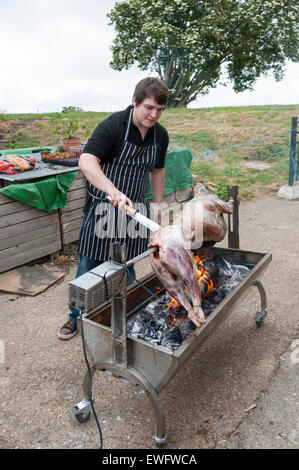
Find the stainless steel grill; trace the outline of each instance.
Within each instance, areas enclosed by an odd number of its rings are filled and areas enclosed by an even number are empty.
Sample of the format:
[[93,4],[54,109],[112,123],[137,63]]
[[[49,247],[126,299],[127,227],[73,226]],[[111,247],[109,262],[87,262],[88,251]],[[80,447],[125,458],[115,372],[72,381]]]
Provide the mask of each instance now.
[[[148,394],[156,414],[156,422],[154,438],[158,446],[166,442],[165,417],[159,394],[164,387],[210,335],[233,311],[237,303],[241,301],[248,288],[253,286],[257,287],[260,294],[261,307],[256,314],[254,320],[258,326],[262,323],[267,313],[266,296],[261,279],[272,258],[270,253],[259,253],[233,249],[215,248],[211,248],[211,254],[219,254],[230,260],[251,264],[255,266],[250,272],[221,302],[208,317],[205,324],[198,329],[189,337],[173,352],[159,345],[150,343],[127,334],[127,318],[131,315],[132,311],[150,301],[152,292],[156,286],[162,287],[160,282],[154,274],[150,274],[142,279],[140,284],[126,288],[124,270],[126,263],[104,263],[99,270],[95,270],[70,283],[70,302],[84,311],[82,316],[86,346],[92,361],[91,373],[99,370],[111,372],[114,376],[125,379],[132,384],[141,386]],[[72,417],[80,422],[87,420],[90,416],[89,387],[89,376],[86,372],[83,382],[84,400],[73,407],[71,413]],[[122,257],[119,252],[113,254],[113,259],[120,262]],[[130,266],[138,259],[129,261]],[[107,301],[107,291],[111,297]],[[148,252],[143,255],[148,256]],[[81,326],[79,321],[79,331]]]

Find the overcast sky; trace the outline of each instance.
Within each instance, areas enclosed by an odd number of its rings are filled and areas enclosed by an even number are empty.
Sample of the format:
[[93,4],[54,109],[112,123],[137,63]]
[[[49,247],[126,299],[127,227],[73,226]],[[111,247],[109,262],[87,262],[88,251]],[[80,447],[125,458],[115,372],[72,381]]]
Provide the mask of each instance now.
[[[135,84],[150,73],[141,72],[136,68],[121,72],[115,71],[108,66],[112,57],[110,46],[115,35],[112,26],[108,26],[107,14],[113,7],[116,2],[112,0],[0,0],[0,40],[1,62],[0,85],[0,110],[8,113],[47,112],[60,110],[64,106],[79,106],[85,110],[100,111],[117,111],[130,104]],[[299,104],[299,65],[289,63],[283,80],[277,83],[272,76],[257,81],[254,91],[237,94],[229,87],[219,87],[211,91],[207,96],[199,98],[188,107],[202,107],[274,104]]]

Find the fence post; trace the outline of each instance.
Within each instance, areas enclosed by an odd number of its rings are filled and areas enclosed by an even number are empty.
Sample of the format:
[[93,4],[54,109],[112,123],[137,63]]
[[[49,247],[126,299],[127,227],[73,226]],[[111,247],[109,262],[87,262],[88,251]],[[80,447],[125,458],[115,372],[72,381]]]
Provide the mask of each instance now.
[[298,162],[296,163],[296,146],[297,126],[297,117],[292,117],[291,128],[291,137],[290,152],[289,173],[289,186],[293,186],[294,181],[295,167],[297,163],[298,166]]

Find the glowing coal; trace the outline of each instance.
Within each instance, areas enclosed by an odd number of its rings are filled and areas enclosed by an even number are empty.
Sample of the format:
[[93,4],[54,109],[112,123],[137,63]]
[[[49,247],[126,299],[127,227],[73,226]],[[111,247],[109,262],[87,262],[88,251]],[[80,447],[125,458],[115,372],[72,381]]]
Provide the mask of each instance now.
[[[196,327],[188,317],[187,311],[175,301],[166,291],[162,290],[161,293],[156,294],[155,300],[150,301],[146,306],[133,315],[128,318],[128,334],[142,339],[148,342],[163,346],[173,351],[176,350],[187,337],[192,334]],[[246,277],[254,266],[246,263],[236,264],[232,261],[229,261],[222,256],[215,254],[210,258],[200,258],[195,255],[195,259],[198,271],[202,276],[198,275],[203,297],[202,308],[206,317],[210,314],[231,291],[235,287]]]

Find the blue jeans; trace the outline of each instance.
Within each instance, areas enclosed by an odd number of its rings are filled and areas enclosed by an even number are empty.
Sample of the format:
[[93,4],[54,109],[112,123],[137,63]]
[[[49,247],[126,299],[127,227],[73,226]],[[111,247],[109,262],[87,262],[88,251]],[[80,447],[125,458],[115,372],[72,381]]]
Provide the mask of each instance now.
[[[80,258],[80,259],[77,270],[76,277],[77,278],[82,275],[93,269],[103,263],[105,262],[101,260],[96,260],[90,259],[85,256],[79,254]],[[127,286],[128,286],[133,283],[136,277],[134,266],[132,266],[128,268],[127,273]],[[71,320],[75,321],[76,319],[79,315],[79,311],[73,307],[70,306],[69,320]]]

